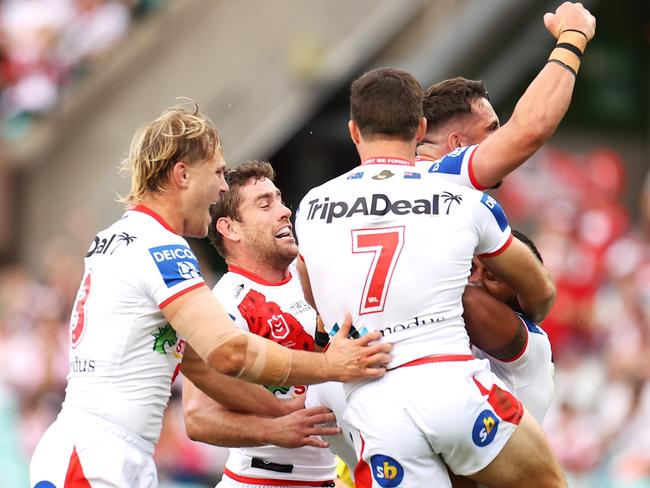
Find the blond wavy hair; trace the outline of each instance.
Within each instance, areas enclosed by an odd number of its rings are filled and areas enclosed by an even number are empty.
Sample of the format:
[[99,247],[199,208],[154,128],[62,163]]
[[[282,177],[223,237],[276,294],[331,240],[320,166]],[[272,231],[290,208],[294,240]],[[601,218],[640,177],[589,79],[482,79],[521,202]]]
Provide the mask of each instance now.
[[[176,162],[181,161],[191,164],[210,159],[222,150],[220,137],[217,129],[210,119],[203,112],[197,103],[191,100],[185,99],[183,105],[168,108],[156,119],[138,130],[132,140],[128,157],[120,165],[120,173],[131,173],[131,189],[129,195],[119,198],[124,204],[133,205],[143,200],[147,194],[164,191],[171,171]],[[190,109],[183,108],[189,104]]]

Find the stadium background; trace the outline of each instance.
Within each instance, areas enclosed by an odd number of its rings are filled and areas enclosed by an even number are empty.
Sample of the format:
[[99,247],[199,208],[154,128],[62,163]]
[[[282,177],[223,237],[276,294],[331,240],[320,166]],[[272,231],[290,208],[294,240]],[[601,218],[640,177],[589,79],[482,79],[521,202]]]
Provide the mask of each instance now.
[[[348,85],[353,78],[371,67],[393,65],[413,72],[424,85],[456,75],[485,80],[500,120],[506,121],[521,93],[543,64],[554,43],[542,26],[541,16],[561,3],[544,0],[327,0],[244,0],[0,0],[0,437],[0,487],[27,487],[26,468],[35,443],[59,410],[67,371],[67,322],[81,274],[82,258],[95,231],[113,221],[122,212],[115,195],[127,192],[128,180],[117,175],[117,164],[125,156],[133,130],[183,95],[200,101],[220,129],[229,165],[252,158],[271,159],[278,172],[278,185],[293,208],[307,189],[351,167],[358,160],[346,132]],[[553,139],[496,193],[514,225],[533,235],[558,284],[559,297],[551,315],[543,324],[553,342],[556,366],[556,400],[543,425],[573,487],[650,487],[650,176],[650,3],[646,0],[584,1],[598,19],[597,36],[587,49],[570,110]],[[220,477],[225,451],[191,442],[184,435],[177,383],[156,456],[162,486],[211,486]],[[204,241],[193,241],[210,285],[223,270],[223,264]]]

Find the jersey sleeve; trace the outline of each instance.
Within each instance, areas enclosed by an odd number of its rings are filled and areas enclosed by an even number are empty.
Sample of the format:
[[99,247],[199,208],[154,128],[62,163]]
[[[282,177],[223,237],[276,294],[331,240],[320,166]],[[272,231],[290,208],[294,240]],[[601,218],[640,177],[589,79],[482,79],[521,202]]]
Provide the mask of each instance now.
[[146,244],[141,257],[144,270],[139,278],[147,291],[153,298],[161,309],[183,294],[204,284],[204,280],[201,274],[198,261],[186,240],[179,236],[172,236],[168,239],[153,240]]
[[424,168],[428,173],[437,174],[459,185],[480,190],[487,189],[476,181],[473,170],[473,158],[478,145],[464,147],[458,148],[439,159],[433,162],[429,162]]
[[235,284],[226,278],[230,275],[226,274],[217,282],[212,291],[215,296],[224,307],[229,317],[235,324],[239,328],[245,331],[249,331],[250,330],[247,322],[240,310],[238,306],[239,300],[232,298],[236,296],[239,297],[245,285],[239,284]]
[[475,252],[476,255],[487,257],[496,256],[505,250],[510,244],[513,238],[506,214],[496,199],[485,193],[482,193],[480,201],[475,208],[474,217],[479,236],[479,242]]

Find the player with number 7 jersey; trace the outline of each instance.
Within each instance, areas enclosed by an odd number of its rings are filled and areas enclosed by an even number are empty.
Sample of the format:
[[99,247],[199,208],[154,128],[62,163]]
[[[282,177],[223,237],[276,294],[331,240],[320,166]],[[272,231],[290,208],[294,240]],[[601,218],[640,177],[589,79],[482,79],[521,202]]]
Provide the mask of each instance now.
[[500,379],[489,370],[488,362],[473,357],[463,319],[462,297],[474,255],[484,256],[490,270],[510,284],[519,296],[523,309],[538,318],[548,312],[555,292],[546,273],[519,241],[514,240],[505,214],[496,200],[481,192],[417,170],[415,166],[415,147],[426,131],[426,120],[422,116],[421,87],[410,74],[388,67],[368,72],[352,84],[350,132],[362,164],[308,192],[301,202],[295,221],[300,253],[299,267],[306,297],[314,303],[330,335],[338,329],[337,319],[351,311],[357,335],[380,331],[383,341],[393,345],[389,372],[380,380],[345,383],[348,406],[343,417],[360,435],[353,440],[360,459],[354,474],[359,487],[414,486],[451,486],[445,463],[453,472],[491,486],[524,486],[526,480],[544,478],[543,486],[562,486],[561,473],[538,427]]
[[[472,355],[462,317],[461,296],[468,277],[475,247],[478,254],[497,254],[508,246],[512,238],[506,216],[497,202],[489,196],[429,175],[416,173],[408,161],[386,158],[373,158],[365,161],[358,167],[310,191],[301,202],[296,222],[301,254],[309,271],[311,285],[318,309],[328,332],[335,333],[338,328],[337,321],[348,311],[352,312],[354,326],[361,335],[370,330],[379,330],[386,341],[396,344],[390,368],[394,368],[429,355],[435,343],[434,354],[455,355]],[[337,280],[331,280],[332,270],[336,270]]]

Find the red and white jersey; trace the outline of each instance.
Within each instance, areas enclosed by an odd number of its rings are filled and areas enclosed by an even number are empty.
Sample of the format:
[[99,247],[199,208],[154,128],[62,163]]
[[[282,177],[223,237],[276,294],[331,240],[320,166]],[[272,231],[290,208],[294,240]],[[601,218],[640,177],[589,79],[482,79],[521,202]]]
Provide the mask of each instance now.
[[416,168],[423,173],[439,174],[448,180],[463,186],[480,190],[485,190],[486,188],[477,182],[473,172],[473,157],[478,145],[458,148],[435,161],[422,157],[416,158]]
[[[288,277],[280,282],[271,283],[241,268],[231,265],[226,273],[215,286],[213,292],[239,327],[292,349],[314,351],[313,335],[316,329],[316,312],[305,299],[295,266],[291,266]],[[271,445],[258,447],[231,448],[225,472],[230,477],[241,482],[258,485],[277,484],[277,480],[315,482],[321,483],[335,478],[335,459],[330,451],[309,446],[295,449],[288,449]],[[266,385],[277,397],[288,400],[305,394],[307,387],[300,385],[285,387]],[[264,480],[275,480],[269,484]]]
[[178,235],[155,213],[141,205],[125,212],[121,219],[96,235],[85,257],[85,270],[71,316],[68,384],[63,408],[75,407],[114,423],[154,443],[158,440],[173,378],[177,373],[185,342],[164,319],[161,309],[180,295],[205,284],[197,260],[185,239]]
[[393,343],[391,368],[428,355],[471,355],[469,343],[462,316],[463,310],[461,298],[469,276],[472,257],[476,254],[492,255],[506,249],[512,238],[507,219],[498,203],[490,196],[416,170],[407,161],[376,158],[310,191],[302,200],[296,219],[296,227],[301,256],[305,261],[317,307],[328,332],[335,333],[346,312],[351,312],[356,332],[362,335],[371,330],[382,331],[384,341]]

